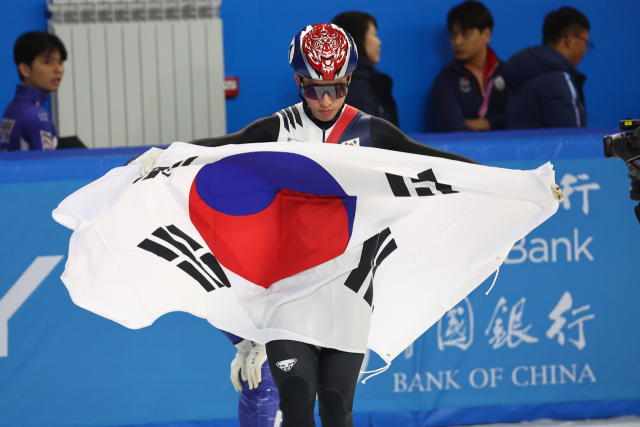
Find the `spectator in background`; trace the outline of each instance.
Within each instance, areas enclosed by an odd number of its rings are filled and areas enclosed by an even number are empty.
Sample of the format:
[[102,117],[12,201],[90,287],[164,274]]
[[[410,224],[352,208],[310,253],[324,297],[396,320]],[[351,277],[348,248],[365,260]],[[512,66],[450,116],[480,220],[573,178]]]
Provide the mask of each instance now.
[[543,28],[543,45],[534,46],[517,52],[506,62],[503,75],[509,91],[509,97],[507,103],[507,128],[512,129],[524,129],[558,127],[587,127],[587,121],[583,87],[586,77],[576,69],[586,52],[590,51],[595,46],[589,39],[590,24],[585,15],[572,7],[563,7],[548,14],[545,18]]
[[380,61],[380,48],[381,42],[377,35],[377,23],[374,17],[364,12],[351,11],[339,14],[331,22],[341,27],[350,34],[356,45],[358,52],[358,66],[352,75],[346,99],[346,103],[366,113],[386,120],[399,128],[399,123],[396,103],[392,95],[393,80],[386,74],[379,71],[374,65]]
[[481,2],[468,0],[452,8],[447,15],[447,26],[450,33],[451,45],[455,58],[450,65],[444,68],[436,78],[432,86],[431,99],[436,121],[436,131],[441,132],[493,130],[505,128],[505,107],[506,97],[505,84],[501,75],[503,64],[488,45],[490,41],[494,22],[490,12]]
[[58,90],[64,71],[63,63],[67,57],[67,52],[62,42],[55,35],[42,32],[26,32],[18,38],[14,46],[14,61],[17,67],[21,84],[17,86],[15,97],[5,111],[0,126],[0,149],[4,151],[25,150],[54,150],[57,145],[57,134],[50,116],[43,106],[50,93]]

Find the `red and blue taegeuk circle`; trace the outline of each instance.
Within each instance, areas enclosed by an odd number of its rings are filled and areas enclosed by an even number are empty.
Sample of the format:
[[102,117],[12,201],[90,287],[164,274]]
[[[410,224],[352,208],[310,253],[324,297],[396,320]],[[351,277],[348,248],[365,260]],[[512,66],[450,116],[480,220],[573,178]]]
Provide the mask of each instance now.
[[352,232],[357,200],[355,196],[349,196],[329,172],[313,160],[299,154],[276,152],[252,152],[230,156],[202,167],[192,183],[189,198],[189,211],[191,220],[218,261],[226,268],[257,285],[267,288],[275,282],[321,264],[342,254],[346,248]]

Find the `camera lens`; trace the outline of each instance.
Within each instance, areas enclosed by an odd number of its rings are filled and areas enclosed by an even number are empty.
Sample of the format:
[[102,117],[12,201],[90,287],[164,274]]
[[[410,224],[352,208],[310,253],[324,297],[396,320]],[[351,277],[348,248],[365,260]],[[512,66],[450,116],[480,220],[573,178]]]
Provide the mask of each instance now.
[[613,147],[613,138],[610,136],[606,136],[603,138],[604,154],[605,158],[619,158],[615,153]]

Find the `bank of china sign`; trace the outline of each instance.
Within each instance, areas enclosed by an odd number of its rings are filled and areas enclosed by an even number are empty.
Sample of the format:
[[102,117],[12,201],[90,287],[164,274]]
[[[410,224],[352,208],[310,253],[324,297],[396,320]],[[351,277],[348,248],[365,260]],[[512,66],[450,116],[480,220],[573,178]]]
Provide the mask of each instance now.
[[[432,351],[435,343],[439,352],[473,352],[473,347],[484,346],[480,351],[491,350],[496,351],[493,362],[485,363],[479,358],[472,357],[480,366],[456,369],[439,369],[428,363],[422,364],[428,368],[417,372],[393,372],[393,393],[431,392],[508,387],[517,388],[571,384],[591,384],[597,382],[596,372],[588,362],[552,362],[548,355],[564,347],[564,355],[574,352],[582,354],[589,342],[589,328],[593,327],[596,314],[587,295],[575,289],[558,291],[553,299],[545,298],[542,304],[539,299],[534,306],[527,305],[528,293],[539,296],[539,289],[525,286],[516,286],[521,295],[515,297],[500,295],[488,311],[485,296],[466,298],[442,317],[435,328],[436,340],[426,342],[427,352]],[[521,277],[528,276],[539,267],[551,264],[559,268],[566,267],[568,263],[592,264],[595,260],[592,247],[594,237],[588,232],[573,225],[562,234],[548,238],[535,235],[538,230],[515,244],[504,263],[528,269],[526,273],[519,272]],[[593,208],[589,197],[602,187],[585,172],[564,173],[560,182],[565,199],[562,203],[563,211],[576,216],[584,222]],[[545,362],[537,364],[520,364],[507,353],[511,350],[524,347],[532,354],[539,354]],[[404,351],[404,359],[409,360],[417,357],[413,344]],[[556,277],[556,289],[568,280],[561,270]],[[472,301],[483,306],[482,314],[475,313]],[[422,339],[432,338],[428,333]],[[512,283],[502,285],[508,288]]]

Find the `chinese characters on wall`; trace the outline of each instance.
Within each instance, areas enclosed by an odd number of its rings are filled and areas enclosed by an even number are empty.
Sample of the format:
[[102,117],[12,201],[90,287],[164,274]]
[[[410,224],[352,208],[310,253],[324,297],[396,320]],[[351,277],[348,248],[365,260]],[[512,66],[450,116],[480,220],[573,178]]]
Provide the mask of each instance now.
[[[532,324],[525,322],[525,296],[511,306],[505,297],[500,297],[491,317],[488,321],[484,334],[487,344],[496,349],[503,347],[513,348],[526,344],[534,344],[540,341],[540,337],[531,332]],[[571,293],[566,291],[548,314],[549,323],[546,327],[546,338],[564,346],[567,341],[580,351],[586,346],[585,322],[595,318],[595,314],[591,312],[591,305],[586,303],[574,309],[574,301]],[[457,347],[466,351],[472,344],[474,340],[474,316],[470,300],[466,297],[462,302],[445,314],[439,321],[437,327],[437,335],[438,349],[443,352],[446,347]]]

